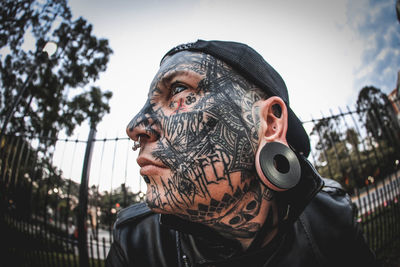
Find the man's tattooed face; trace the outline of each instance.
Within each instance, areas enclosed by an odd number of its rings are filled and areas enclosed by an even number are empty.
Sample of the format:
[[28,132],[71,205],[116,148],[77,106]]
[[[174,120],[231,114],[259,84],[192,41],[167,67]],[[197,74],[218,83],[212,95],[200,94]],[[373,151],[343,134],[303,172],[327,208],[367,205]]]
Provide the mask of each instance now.
[[[137,160],[141,168],[141,174],[148,184],[147,193],[147,203],[153,210],[163,213],[173,213],[192,221],[203,222],[213,222],[233,227],[237,224],[241,224],[256,216],[260,207],[261,199],[266,197],[266,193],[260,190],[258,183],[254,183],[255,174],[254,161],[258,138],[258,118],[256,102],[265,96],[261,95],[260,91],[224,63],[209,55],[185,51],[166,58],[163,62],[151,85],[146,104],[128,125],[127,133],[134,139],[141,138],[141,150]],[[254,196],[255,201],[250,202],[228,221],[217,221],[232,211],[232,207],[237,207],[245,194]]]

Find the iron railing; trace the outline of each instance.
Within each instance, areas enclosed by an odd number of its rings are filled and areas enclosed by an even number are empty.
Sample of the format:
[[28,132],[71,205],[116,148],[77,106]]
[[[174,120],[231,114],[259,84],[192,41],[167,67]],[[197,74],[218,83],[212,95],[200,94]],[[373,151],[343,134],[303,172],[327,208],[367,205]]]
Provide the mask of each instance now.
[[[400,208],[399,204],[400,196],[400,172],[399,168],[400,152],[400,114],[395,112],[391,105],[400,105],[399,98],[394,103],[390,103],[381,107],[381,109],[361,109],[351,110],[348,106],[344,113],[341,109],[335,114],[331,111],[329,116],[323,116],[319,119],[304,122],[304,126],[310,129],[310,136],[313,148],[311,157],[316,168],[322,176],[333,178],[341,183],[344,188],[350,193],[352,201],[357,208],[357,219],[362,225],[367,239],[371,247],[378,255],[384,257],[384,250],[396,242],[400,235]],[[375,128],[369,127],[373,124]]]
[[[112,225],[118,210],[135,202],[143,201],[144,195],[139,178],[135,169],[128,165],[131,150],[125,149],[131,147],[128,138],[96,139],[88,140],[74,139],[62,139],[54,140],[41,136],[5,135],[1,144],[1,162],[0,177],[1,211],[0,229],[2,236],[0,243],[5,247],[6,255],[22,262],[20,264],[13,262],[14,266],[103,266],[112,241]],[[93,149],[88,149],[90,143]],[[50,148],[47,144],[53,144]],[[82,210],[88,211],[82,214]]]

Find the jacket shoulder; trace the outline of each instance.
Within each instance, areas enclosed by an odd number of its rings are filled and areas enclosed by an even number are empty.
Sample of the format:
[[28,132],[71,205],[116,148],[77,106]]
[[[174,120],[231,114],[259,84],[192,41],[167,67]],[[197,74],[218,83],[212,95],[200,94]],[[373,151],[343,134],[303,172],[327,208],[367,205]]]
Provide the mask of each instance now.
[[[342,226],[346,225],[351,227],[353,225],[354,215],[354,208],[351,202],[350,196],[341,185],[341,184],[336,181],[331,179],[323,178],[324,184],[323,188],[321,190],[310,203],[306,210],[307,210],[306,214],[311,215],[314,221],[317,217],[322,220],[326,220],[331,225]],[[326,212],[321,212],[323,210]]]
[[118,228],[128,223],[137,222],[153,213],[150,209],[146,204],[147,203],[137,203],[121,210],[117,215],[117,219],[116,219],[114,227]]
[[[301,230],[307,238],[304,238],[310,243],[310,247],[317,251],[314,255],[320,255],[321,261],[326,263],[329,262],[334,266],[371,266],[375,264],[375,256],[369,248],[363,234],[362,229],[355,219],[355,211],[349,195],[338,182],[330,179],[323,178],[324,182],[324,186],[311,202],[305,210],[298,225]],[[342,259],[348,259],[348,262],[342,262]]]
[[107,259],[107,266],[177,266],[176,261],[176,245],[175,232],[161,225],[159,221],[160,214],[152,212],[148,206],[144,203],[139,203],[128,207],[120,211],[114,224],[113,235],[113,241]]
[[322,191],[330,194],[334,194],[345,195],[346,193],[346,192],[341,185],[341,184],[336,181],[332,179],[324,178],[322,178],[323,182],[324,182],[324,186],[322,187]]

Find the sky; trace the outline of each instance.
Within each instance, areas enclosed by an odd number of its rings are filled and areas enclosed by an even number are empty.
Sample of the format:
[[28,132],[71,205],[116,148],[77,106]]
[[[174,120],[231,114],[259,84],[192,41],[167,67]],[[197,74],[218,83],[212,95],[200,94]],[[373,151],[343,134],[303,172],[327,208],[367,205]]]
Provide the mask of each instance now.
[[[74,18],[83,17],[93,24],[93,33],[98,37],[107,38],[114,52],[106,70],[95,83],[103,89],[113,91],[113,97],[110,102],[111,111],[98,126],[98,137],[126,137],[125,128],[130,119],[140,110],[146,99],[150,83],[159,66],[160,59],[170,49],[176,45],[201,39],[210,40],[215,39],[236,41],[246,43],[260,53],[282,76],[288,86],[291,107],[302,121],[328,115],[331,108],[334,112],[339,107],[354,106],[358,93],[363,86],[372,85],[387,93],[395,89],[397,74],[400,69],[400,25],[395,14],[395,0],[263,0],[236,1],[232,0],[172,0],[168,1],[156,0],[70,0],[69,2]],[[76,131],[82,139],[86,139],[85,126]],[[131,167],[136,154],[129,154]],[[132,173],[139,173],[138,167],[133,167]],[[128,153],[122,147],[124,156]]]

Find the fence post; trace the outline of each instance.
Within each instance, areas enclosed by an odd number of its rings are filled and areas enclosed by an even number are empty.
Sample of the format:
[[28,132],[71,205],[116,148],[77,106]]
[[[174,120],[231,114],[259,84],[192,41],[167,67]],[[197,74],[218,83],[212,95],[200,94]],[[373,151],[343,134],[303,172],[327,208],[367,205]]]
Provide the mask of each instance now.
[[93,143],[95,138],[96,132],[95,128],[91,127],[88,138],[86,148],[82,171],[81,182],[79,192],[79,208],[77,224],[78,228],[78,240],[79,262],[80,266],[83,267],[89,266],[89,259],[87,247],[87,232],[86,223],[88,200],[88,184],[93,147]]

